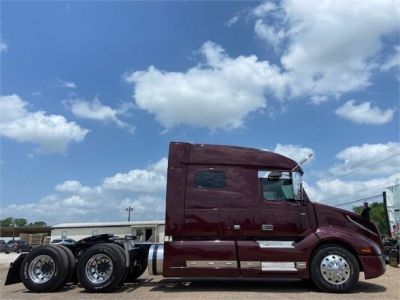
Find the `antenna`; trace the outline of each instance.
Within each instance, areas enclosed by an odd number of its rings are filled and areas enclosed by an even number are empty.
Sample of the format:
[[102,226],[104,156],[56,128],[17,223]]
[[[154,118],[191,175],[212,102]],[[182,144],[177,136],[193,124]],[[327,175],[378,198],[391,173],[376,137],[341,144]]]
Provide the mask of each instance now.
[[306,157],[301,160],[300,161],[291,171],[292,172],[296,170],[296,169],[302,165],[314,155],[313,153],[309,153]]

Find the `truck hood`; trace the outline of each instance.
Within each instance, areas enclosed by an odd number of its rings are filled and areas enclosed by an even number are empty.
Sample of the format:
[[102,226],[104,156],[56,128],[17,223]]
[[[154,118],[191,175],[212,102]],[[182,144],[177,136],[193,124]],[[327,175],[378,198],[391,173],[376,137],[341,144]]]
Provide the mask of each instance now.
[[313,203],[316,215],[317,222],[319,227],[323,226],[340,227],[349,229],[356,232],[357,234],[361,234],[381,245],[381,237],[378,229],[376,225],[370,221],[366,220],[359,215],[353,212],[330,206],[318,203]]

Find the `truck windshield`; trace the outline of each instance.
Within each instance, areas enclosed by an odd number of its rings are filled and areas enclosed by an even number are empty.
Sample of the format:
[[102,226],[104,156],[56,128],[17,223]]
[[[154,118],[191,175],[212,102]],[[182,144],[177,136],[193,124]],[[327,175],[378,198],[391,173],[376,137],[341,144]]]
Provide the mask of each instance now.
[[290,172],[270,171],[263,171],[258,173],[261,180],[263,197],[267,200],[280,201],[293,201],[299,199],[299,187],[301,183],[301,176],[296,171],[294,175]]

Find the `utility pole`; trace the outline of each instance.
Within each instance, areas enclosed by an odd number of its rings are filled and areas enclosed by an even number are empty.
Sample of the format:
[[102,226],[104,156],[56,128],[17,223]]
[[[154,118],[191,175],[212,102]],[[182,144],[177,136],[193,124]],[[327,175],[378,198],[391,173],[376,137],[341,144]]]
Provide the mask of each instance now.
[[16,239],[15,238],[15,230],[16,224],[14,220],[14,218],[11,223],[11,224],[13,228],[13,236],[12,240]]
[[126,207],[126,211],[128,211],[128,222],[130,222],[131,212],[132,210],[133,212],[133,209],[130,205],[127,209]]
[[391,231],[389,219],[387,205],[387,195],[385,190],[383,193],[383,200],[385,219],[386,230],[389,237],[391,237]]

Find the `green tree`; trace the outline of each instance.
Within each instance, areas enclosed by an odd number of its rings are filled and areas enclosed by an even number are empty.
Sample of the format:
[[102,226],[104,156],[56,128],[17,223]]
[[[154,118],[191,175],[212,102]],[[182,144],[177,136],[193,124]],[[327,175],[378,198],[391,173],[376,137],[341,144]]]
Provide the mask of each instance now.
[[13,222],[13,218],[11,217],[7,217],[9,218],[1,219],[0,222],[0,226],[3,227],[11,227]]
[[[370,210],[370,218],[378,227],[381,234],[386,234],[387,232],[387,220],[385,214],[385,209],[383,203],[382,203],[375,202],[370,205],[369,204]],[[359,206],[354,206],[352,210],[358,214],[362,214],[361,213],[363,209],[363,206]]]
[[43,221],[37,221],[31,222],[28,224],[27,220],[24,218],[19,218],[7,217],[9,218],[1,219],[0,220],[0,227],[10,227],[17,226],[15,227],[34,226],[47,226],[47,223]]
[[26,226],[47,226],[47,223],[43,221],[37,221],[33,222],[31,222]]
[[19,227],[21,227],[26,226],[28,222],[27,221],[25,218],[15,218],[14,221],[15,225]]

